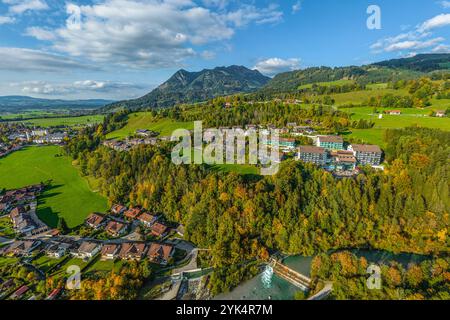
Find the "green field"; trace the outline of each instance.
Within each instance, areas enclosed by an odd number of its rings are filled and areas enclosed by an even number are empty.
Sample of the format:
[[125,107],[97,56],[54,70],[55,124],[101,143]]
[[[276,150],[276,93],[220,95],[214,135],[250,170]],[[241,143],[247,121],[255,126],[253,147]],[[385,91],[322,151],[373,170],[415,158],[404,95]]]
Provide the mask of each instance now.
[[0,237],[2,237],[11,238],[15,236],[15,232],[14,232],[12,223],[8,215],[4,216],[3,215],[0,219]]
[[[355,81],[353,80],[348,80],[342,79],[340,80],[324,82],[318,82],[314,85],[326,87],[335,86],[341,86],[355,83]],[[313,84],[307,84],[303,85],[298,88],[299,90],[303,89],[307,89],[312,88]]]
[[[352,114],[352,120],[357,120],[362,119],[369,120],[375,123],[375,126],[371,129],[367,129],[353,130],[349,137],[360,139],[367,143],[377,144],[383,146],[383,133],[385,129],[394,128],[402,128],[416,125],[422,127],[435,128],[443,130],[450,130],[450,118],[438,118],[428,116],[429,112],[437,108],[431,107],[424,109],[407,108],[397,109],[402,111],[402,114],[398,116],[390,115],[383,115],[382,119],[378,119],[378,114],[373,113],[374,109],[371,107],[360,107],[356,108],[347,108],[339,109]],[[388,109],[389,108],[377,108],[378,113]]]
[[52,180],[51,187],[47,189],[40,198],[38,206],[38,216],[46,223],[52,227],[57,226],[59,217],[64,217],[69,227],[74,227],[82,223],[86,216],[95,211],[104,212],[107,208],[107,200],[102,196],[91,191],[86,180],[81,177],[77,169],[71,165],[71,160],[65,156],[56,157],[62,152],[59,146],[47,146],[45,147],[29,147],[13,153],[4,158],[0,159],[0,188],[5,188],[10,189]]
[[59,117],[51,118],[53,117],[43,118],[39,118],[21,121],[13,121],[16,122],[25,123],[25,124],[43,127],[64,126],[74,127],[87,125],[91,124],[95,124],[99,123],[103,121],[104,117],[103,115],[87,115],[89,116],[69,117]]
[[369,100],[372,97],[376,97],[388,94],[392,94],[398,96],[403,96],[408,95],[408,91],[405,89],[398,90],[392,89],[387,89],[381,87],[381,89],[367,90],[359,91],[355,91],[344,93],[334,94],[330,96],[334,99],[336,105],[350,104],[351,103],[355,104],[359,104]]
[[179,122],[169,119],[156,119],[152,116],[150,112],[141,112],[137,113],[133,113],[129,115],[129,118],[126,126],[122,128],[107,135],[106,139],[122,139],[134,135],[138,129],[143,129],[152,130],[160,133],[161,136],[170,136],[174,130],[182,128],[187,130],[193,129],[193,123]]

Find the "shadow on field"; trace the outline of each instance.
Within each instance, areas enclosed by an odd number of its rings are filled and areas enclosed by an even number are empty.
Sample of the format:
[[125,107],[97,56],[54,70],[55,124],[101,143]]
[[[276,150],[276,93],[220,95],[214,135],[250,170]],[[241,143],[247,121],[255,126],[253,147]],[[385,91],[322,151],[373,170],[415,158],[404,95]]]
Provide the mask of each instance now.
[[63,185],[47,185],[43,194],[39,196],[38,203],[38,207],[37,214],[40,219],[51,228],[56,228],[58,224],[59,218],[59,212],[54,211],[50,206],[46,206],[46,200],[61,194],[61,192],[53,192],[51,191],[59,188]]

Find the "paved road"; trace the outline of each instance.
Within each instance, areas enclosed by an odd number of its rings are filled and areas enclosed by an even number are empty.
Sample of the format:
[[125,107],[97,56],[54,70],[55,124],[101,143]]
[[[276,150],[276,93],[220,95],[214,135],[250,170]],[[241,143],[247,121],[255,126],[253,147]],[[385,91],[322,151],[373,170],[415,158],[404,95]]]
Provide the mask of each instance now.
[[332,292],[333,286],[331,282],[327,282],[324,287],[323,289],[313,296],[307,299],[310,300],[320,300],[324,299]]

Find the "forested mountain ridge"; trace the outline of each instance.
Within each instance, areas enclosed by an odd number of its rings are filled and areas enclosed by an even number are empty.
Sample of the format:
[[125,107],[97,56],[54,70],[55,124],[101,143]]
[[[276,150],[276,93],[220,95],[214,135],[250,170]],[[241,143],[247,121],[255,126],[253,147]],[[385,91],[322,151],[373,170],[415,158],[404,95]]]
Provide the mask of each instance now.
[[384,61],[368,65],[358,66],[338,67],[334,68],[322,66],[323,67],[315,67],[278,74],[265,86],[258,92],[262,94],[286,92],[293,92],[303,85],[325,82],[329,82],[341,80],[353,80],[362,85],[372,83],[391,82],[414,79],[424,76],[430,76],[430,73],[450,69],[450,54],[423,54],[410,58],[406,58]]
[[172,106],[179,103],[192,103],[205,101],[215,97],[256,91],[268,82],[270,78],[263,75],[258,70],[251,70],[241,66],[234,66],[227,67],[218,67],[214,69],[206,69],[199,72],[189,72],[183,69],[178,71],[168,80],[148,94],[140,98],[132,100],[122,101],[106,106],[104,110],[114,110],[120,108],[126,108],[134,110],[146,108],[163,108]]

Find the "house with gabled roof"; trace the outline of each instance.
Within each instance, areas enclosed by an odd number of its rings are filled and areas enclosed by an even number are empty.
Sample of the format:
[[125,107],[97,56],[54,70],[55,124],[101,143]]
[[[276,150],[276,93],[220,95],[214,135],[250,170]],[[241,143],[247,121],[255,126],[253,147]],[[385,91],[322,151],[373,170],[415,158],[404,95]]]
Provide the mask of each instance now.
[[37,240],[19,240],[14,242],[4,249],[3,253],[7,255],[22,256],[30,256],[34,250],[40,246],[41,245],[41,241]]
[[107,244],[103,246],[101,253],[101,260],[115,260],[118,256],[119,250],[120,252],[121,245],[117,244]]
[[167,265],[169,261],[173,255],[174,251],[175,251],[173,246],[169,245],[154,243],[152,243],[147,253],[147,256],[150,262],[157,264],[163,265]]
[[110,235],[114,237],[119,237],[123,235],[127,232],[127,225],[113,220],[110,221],[109,221],[105,229],[106,232]]
[[123,243],[120,250],[118,255],[121,259],[128,260],[133,260],[137,261],[141,260],[143,255],[144,255],[146,247],[145,243]]
[[142,213],[142,209],[135,207],[137,208],[131,208],[126,211],[125,210],[124,216],[129,220],[134,220]]
[[81,259],[90,259],[97,255],[100,251],[102,247],[102,245],[98,243],[91,241],[83,241],[77,250],[75,250],[72,254],[76,257],[80,258]]
[[127,209],[126,207],[120,204],[116,204],[111,207],[111,212],[116,215],[119,215],[124,213]]
[[144,226],[149,228],[150,227],[156,222],[158,218],[155,216],[148,213],[142,213],[138,218],[138,219]]
[[102,215],[98,213],[92,213],[86,218],[85,223],[88,227],[95,229],[93,230],[97,230],[99,229],[103,226],[106,221],[105,217]]
[[166,236],[169,230],[169,228],[165,225],[161,223],[157,222],[151,226],[151,235],[155,236],[156,237],[161,237],[161,238]]

